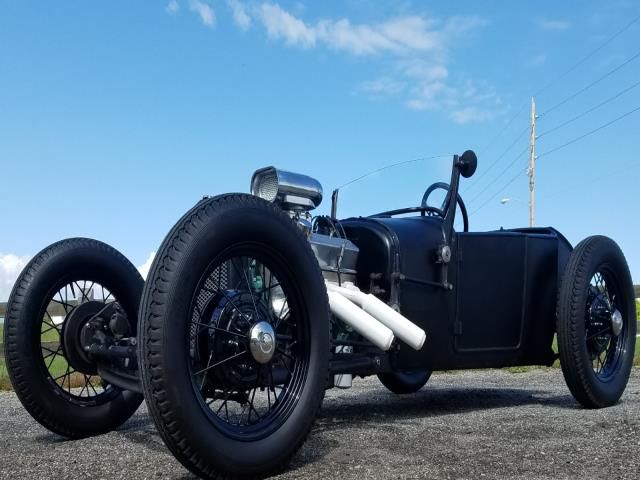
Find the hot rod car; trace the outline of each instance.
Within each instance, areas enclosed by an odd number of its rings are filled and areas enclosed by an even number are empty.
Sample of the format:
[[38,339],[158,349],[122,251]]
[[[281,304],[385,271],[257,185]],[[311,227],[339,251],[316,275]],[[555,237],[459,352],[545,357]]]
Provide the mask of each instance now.
[[[177,459],[195,474],[208,478],[264,476],[282,469],[304,442],[328,388],[350,386],[354,376],[377,375],[384,386],[398,394],[414,393],[426,384],[432,371],[551,364],[559,358],[571,394],[587,409],[616,404],[625,389],[631,369],[636,336],[634,291],[626,260],[615,242],[603,236],[589,237],[574,247],[554,228],[522,228],[470,233],[466,207],[458,192],[460,177],[470,178],[478,167],[475,153],[468,151],[453,158],[451,181],[427,188],[421,205],[362,217],[337,219],[337,191],[332,198],[331,215],[310,216],[322,199],[322,186],[310,177],[267,167],[254,172],[250,194],[228,194],[202,199],[176,223],[163,241],[145,282],[126,257],[104,243],[84,238],[67,239],[43,249],[24,269],[10,295],[4,329],[5,355],[11,381],[24,407],[41,425],[65,437],[77,438],[109,432],[127,420],[144,400],[162,438]],[[447,192],[439,207],[429,205],[430,195],[439,188]],[[462,229],[453,228],[457,210],[462,216]]]

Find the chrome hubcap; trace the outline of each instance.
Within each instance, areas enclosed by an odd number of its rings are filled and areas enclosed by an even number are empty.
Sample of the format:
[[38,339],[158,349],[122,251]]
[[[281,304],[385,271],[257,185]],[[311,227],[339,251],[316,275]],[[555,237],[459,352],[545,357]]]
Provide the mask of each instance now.
[[622,315],[619,310],[616,309],[611,315],[611,322],[613,334],[617,337],[622,331],[624,324]]
[[275,341],[275,332],[271,324],[265,321],[261,321],[252,326],[250,333],[250,350],[253,357],[259,364],[266,364],[271,360],[275,351],[276,342]]

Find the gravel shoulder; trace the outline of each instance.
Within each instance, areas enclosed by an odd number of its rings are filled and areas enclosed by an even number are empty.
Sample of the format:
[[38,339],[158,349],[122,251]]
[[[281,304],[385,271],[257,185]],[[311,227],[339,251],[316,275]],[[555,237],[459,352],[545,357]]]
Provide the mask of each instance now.
[[[610,478],[638,479],[640,474],[640,369],[635,368],[623,399],[617,406],[601,410],[586,410],[579,407],[571,396],[558,369],[543,369],[514,374],[503,371],[485,371],[435,374],[421,393],[407,396],[397,396],[389,392],[374,378],[355,381],[352,390],[329,390],[317,422],[308,440],[281,478],[340,479],[390,478],[583,479]],[[120,430],[102,436],[78,441],[68,441],[46,431],[30,418],[13,393],[0,393],[0,479],[76,479],[89,477],[103,479],[194,478],[167,452],[143,406]]]

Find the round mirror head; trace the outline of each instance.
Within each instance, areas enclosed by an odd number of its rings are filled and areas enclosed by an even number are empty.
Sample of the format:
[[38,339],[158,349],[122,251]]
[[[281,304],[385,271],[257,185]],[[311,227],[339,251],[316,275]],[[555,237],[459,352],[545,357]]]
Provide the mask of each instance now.
[[460,166],[461,166],[460,170],[462,177],[468,178],[472,176],[475,172],[477,168],[477,157],[475,153],[471,150],[466,150],[459,158]]

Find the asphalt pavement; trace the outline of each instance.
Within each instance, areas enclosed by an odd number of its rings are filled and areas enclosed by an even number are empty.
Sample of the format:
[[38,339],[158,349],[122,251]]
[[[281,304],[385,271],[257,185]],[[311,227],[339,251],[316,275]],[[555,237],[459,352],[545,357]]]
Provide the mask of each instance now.
[[[397,396],[389,392],[374,378],[355,380],[353,389],[329,391],[318,419],[309,439],[280,478],[341,479],[441,478],[446,479],[640,479],[640,369],[636,368],[621,402],[616,406],[600,410],[586,410],[579,407],[570,395],[559,369],[543,369],[522,373],[487,371],[435,374],[423,390],[414,395]],[[79,441],[68,441],[48,432],[31,419],[13,393],[0,393],[0,479],[188,479],[193,478],[169,453],[158,436],[144,406],[120,429],[107,435]]]

